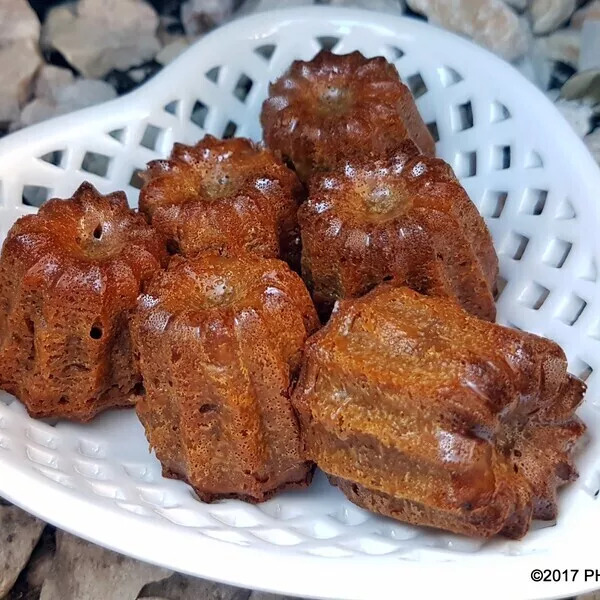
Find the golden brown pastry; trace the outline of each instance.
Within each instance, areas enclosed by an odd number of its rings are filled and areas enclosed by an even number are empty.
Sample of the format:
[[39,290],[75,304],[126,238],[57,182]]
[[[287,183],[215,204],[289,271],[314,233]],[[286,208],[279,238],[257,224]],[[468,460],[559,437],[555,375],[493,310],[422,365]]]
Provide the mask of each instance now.
[[171,252],[189,256],[205,252],[228,254],[247,252],[263,257],[284,259],[297,266],[299,255],[299,239],[296,212],[303,193],[302,187],[295,174],[282,163],[272,151],[263,148],[244,138],[220,140],[208,135],[194,146],[175,144],[170,159],[152,161],[142,176],[145,182],[140,194],[140,209],[158,231],[165,235]]
[[307,458],[315,461],[352,502],[375,512],[417,525],[426,525],[468,535],[487,537],[498,533],[518,539],[527,532],[532,518],[550,520],[557,518],[556,488],[578,477],[570,453],[585,427],[573,413],[583,398],[585,384],[567,373],[565,356],[559,346],[549,340],[473,318],[450,299],[422,296],[409,289],[382,285],[361,299],[341,302],[328,324],[309,340],[293,404],[299,414]]
[[263,105],[261,117],[265,140],[268,146],[279,151],[292,162],[301,179],[306,182],[311,174],[332,169],[350,156],[376,156],[392,150],[405,139],[412,139],[422,152],[428,155],[435,155],[435,144],[419,113],[410,90],[401,81],[396,68],[382,57],[368,59],[356,51],[342,56],[322,50],[310,61],[294,61],[287,71],[269,87],[269,96]]
[[86,421],[107,408],[131,405],[142,380],[132,354],[127,318],[144,285],[167,258],[163,240],[147,224],[142,216],[130,210],[124,193],[118,192],[102,197],[91,184],[83,183],[69,200],[53,199],[45,203],[37,214],[22,217],[12,227],[4,244],[0,261],[0,387],[19,398],[33,417],[55,417]]
[[337,299],[361,296],[382,281],[393,280],[396,285],[406,285],[422,293],[456,297],[461,305],[474,315],[490,320],[496,318],[494,301],[498,264],[491,237],[481,216],[450,168],[443,160],[422,155],[411,141],[407,141],[387,157],[376,160],[351,159],[335,172],[314,177],[311,181],[308,201],[303,204],[299,212],[302,240],[302,265],[303,275],[320,311],[326,316]]
[[134,338],[146,387],[146,396],[137,403],[137,411],[166,476],[185,479],[205,502],[230,496],[258,503],[284,489],[307,486],[312,474],[311,464],[301,457],[298,422],[291,406],[290,397],[299,369],[304,341],[318,326],[315,309],[301,279],[282,261],[248,256],[235,258],[205,255],[188,260],[174,256],[167,271],[156,276],[141,299],[133,323]]

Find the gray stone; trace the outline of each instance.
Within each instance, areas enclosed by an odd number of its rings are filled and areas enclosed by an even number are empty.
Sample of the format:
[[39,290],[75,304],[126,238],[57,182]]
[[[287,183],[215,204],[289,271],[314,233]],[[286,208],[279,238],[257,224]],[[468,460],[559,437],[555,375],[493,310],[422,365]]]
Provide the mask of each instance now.
[[600,69],[600,20],[594,20],[585,22],[581,31],[581,47],[578,65],[580,71],[589,70]]
[[124,70],[153,58],[160,48],[156,32],[159,23],[157,14],[151,6],[141,0],[81,0],[76,4],[61,5],[52,9],[45,20],[42,33],[42,47],[58,50],[73,67],[86,77],[97,78],[103,77],[112,69]]
[[23,108],[16,128],[31,125],[47,119],[110,100],[116,97],[116,91],[107,83],[101,80],[77,79],[69,84],[54,88],[51,96],[43,96],[35,99]]
[[221,24],[232,16],[234,9],[235,0],[187,0],[181,6],[181,20],[185,31],[187,35],[194,37],[207,31]]
[[40,23],[38,17],[31,7],[27,0],[2,0],[0,3],[0,45],[4,45],[19,40],[32,40],[37,42],[40,35]]
[[552,63],[542,54],[535,44],[531,51],[524,57],[515,63],[515,67],[528,79],[543,90],[548,90],[552,75]]
[[582,138],[590,132],[593,114],[593,110],[589,105],[582,102],[575,101],[571,101],[561,98],[555,101],[555,105],[557,108],[573,128],[577,135]]
[[561,95],[568,100],[584,100],[588,104],[593,104],[600,103],[600,68],[576,73],[562,86]]
[[72,83],[75,79],[71,70],[52,65],[46,64],[41,67],[38,73],[35,85],[35,96],[38,98],[43,98],[54,101],[56,100],[56,96],[60,89]]
[[576,0],[532,0],[530,11],[532,22],[532,29],[535,34],[545,34],[553,31],[566,22],[573,13],[576,7]]
[[246,600],[250,594],[249,591],[222,584],[183,575],[176,573],[170,577],[161,581],[150,583],[143,588],[140,593],[139,598],[148,599],[157,597],[169,600],[197,600],[201,599],[212,600]]
[[[590,151],[599,166],[600,166],[600,127],[593,132],[584,137],[584,142]],[[597,595],[597,600],[600,600],[600,592]]]
[[64,532],[56,531],[56,552],[53,566],[41,589],[40,600],[105,600],[109,599],[134,600],[143,586],[147,583],[165,578],[171,574],[168,570],[143,563],[126,557],[79,539]]
[[21,106],[26,102],[30,95],[33,80],[42,60],[35,44],[30,40],[20,40],[0,48],[0,80],[2,84],[0,88],[0,124],[8,124],[18,118]]
[[81,79],[77,79],[71,84],[63,87],[56,90],[55,97],[57,104],[66,111],[71,111],[97,104],[115,98],[117,94],[113,87],[109,84],[101,80]]
[[509,60],[515,60],[524,55],[528,47],[528,36],[525,27],[513,10],[501,0],[455,0],[451,2],[444,0],[408,0],[408,5],[415,11],[426,15],[429,19],[445,28],[467,36],[485,47]]
[[535,43],[540,52],[547,60],[554,61],[560,61],[576,68],[578,63],[579,57],[581,37],[580,30],[570,29],[562,29],[544,37],[537,38]]
[[157,62],[163,65],[167,65],[180,55],[183,52],[189,48],[189,43],[185,37],[181,36],[180,38],[171,42],[159,51],[155,58]]
[[44,524],[15,506],[4,506],[0,507],[0,598],[4,597],[11,589],[26,564],[44,529]]
[[600,21],[600,0],[592,0],[574,13],[571,19],[570,25],[574,28],[581,28],[586,20],[595,20]]

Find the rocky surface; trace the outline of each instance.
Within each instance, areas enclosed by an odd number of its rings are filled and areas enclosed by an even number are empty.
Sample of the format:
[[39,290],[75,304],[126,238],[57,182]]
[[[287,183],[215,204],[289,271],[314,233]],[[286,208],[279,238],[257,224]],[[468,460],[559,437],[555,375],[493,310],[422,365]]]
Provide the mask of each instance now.
[[532,29],[535,34],[546,34],[555,30],[567,21],[574,11],[576,7],[576,0],[532,0],[530,11],[532,22]]
[[42,522],[14,506],[1,505],[0,510],[0,599],[9,593],[27,562],[42,533],[44,526]]
[[42,585],[39,600],[105,600],[115,598],[136,598],[142,587],[148,582],[166,578],[171,574],[168,570],[146,564],[88,543],[61,531],[56,531],[56,550],[50,570]]
[[408,4],[412,10],[427,16],[429,20],[455,32],[463,34],[498,54],[509,60],[514,60],[523,56],[528,49],[528,38],[525,26],[512,9],[501,0],[455,0],[451,2],[444,0],[408,0]]
[[40,34],[40,22],[36,14],[27,0],[4,0],[0,5],[0,42],[5,45],[18,40],[32,40],[37,42]]
[[31,40],[21,39],[0,47],[0,80],[2,84],[0,88],[0,130],[19,118],[20,111],[31,93],[31,86],[36,73],[42,63],[42,59],[36,46]]
[[156,34],[159,22],[157,14],[151,6],[142,0],[80,0],[76,2],[58,6],[49,13],[44,24],[42,34],[42,45],[45,49],[58,51],[73,68],[86,77],[95,78],[104,76],[113,69],[124,69],[140,64],[156,55],[160,48],[160,43]]
[[0,134],[124,94],[142,84],[187,49],[191,43],[218,25],[237,17],[280,8],[318,4],[345,7],[352,6],[424,19],[471,39],[510,61],[527,77],[546,92],[551,92],[561,111],[575,124],[579,136],[588,133],[581,124],[589,120],[593,129],[600,119],[600,0],[66,0],[0,0],[0,115]]
[[583,7],[574,12],[571,21],[571,26],[575,28],[581,28],[586,20],[593,20],[600,21],[600,0],[593,0],[583,5]]
[[[36,86],[36,98],[27,104],[22,111],[16,126],[21,127],[31,125],[49,118],[67,113],[115,98],[117,94],[114,88],[105,81],[79,78],[68,80],[67,72],[63,69],[61,73],[55,71],[50,82],[47,77],[40,82],[39,76]],[[56,68],[48,66],[44,69]]]
[[185,32],[190,36],[197,36],[221,24],[233,15],[235,4],[234,0],[186,0],[181,7],[181,19]]
[[578,64],[580,50],[581,36],[581,32],[575,29],[570,28],[566,28],[536,39],[539,50],[549,63],[554,62],[560,62],[576,68]]
[[196,600],[200,599],[229,600],[247,600],[250,593],[246,590],[195,578],[188,577],[180,574],[175,574],[163,580],[150,583],[144,586],[140,592],[138,598],[150,600],[152,598],[159,598],[167,600]]

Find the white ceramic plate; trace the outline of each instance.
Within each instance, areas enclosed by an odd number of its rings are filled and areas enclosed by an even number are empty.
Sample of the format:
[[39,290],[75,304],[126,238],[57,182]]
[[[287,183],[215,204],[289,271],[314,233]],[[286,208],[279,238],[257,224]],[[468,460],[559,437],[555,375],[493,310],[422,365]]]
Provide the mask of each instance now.
[[[380,519],[350,504],[320,476],[308,492],[285,494],[256,507],[232,500],[208,506],[197,501],[184,483],[161,479],[158,462],[149,454],[141,426],[132,411],[107,413],[87,426],[33,421],[15,399],[0,394],[0,494],[62,528],[109,547],[173,569],[238,585],[298,595],[350,599],[387,598],[418,592],[421,597],[510,598],[560,597],[600,587],[600,581],[585,576],[583,569],[600,569],[598,546],[600,513],[600,282],[597,277],[600,173],[580,141],[546,98],[508,65],[464,40],[413,20],[355,10],[307,8],[251,16],[228,25],[207,36],[140,90],[107,104],[47,122],[0,140],[0,236],[4,236],[17,217],[37,210],[31,206],[48,195],[66,197],[86,178],[104,192],[122,188],[136,204],[135,173],[149,160],[166,155],[174,141],[194,142],[206,131],[219,135],[236,127],[236,134],[260,138],[258,114],[269,83],[295,58],[311,58],[323,44],[341,53],[357,49],[370,56],[382,54],[395,62],[402,76],[421,94],[417,102],[426,122],[435,124],[439,137],[438,150],[453,166],[490,226],[500,258],[503,289],[498,304],[500,322],[549,336],[561,344],[569,356],[571,371],[587,379],[589,390],[580,414],[589,425],[589,442],[577,461],[582,477],[560,495],[560,519],[554,527],[537,528],[520,542],[497,539],[486,543]],[[580,569],[571,582],[535,583],[529,576],[532,569]]]

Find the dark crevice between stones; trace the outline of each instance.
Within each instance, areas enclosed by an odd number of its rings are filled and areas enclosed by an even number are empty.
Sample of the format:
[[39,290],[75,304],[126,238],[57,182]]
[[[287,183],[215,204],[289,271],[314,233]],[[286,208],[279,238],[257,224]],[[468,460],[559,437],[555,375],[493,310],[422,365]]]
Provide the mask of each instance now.
[[47,525],[34,549],[28,562],[20,574],[12,589],[2,600],[39,600],[42,585],[50,571],[56,549],[55,533],[56,531],[53,526]]

